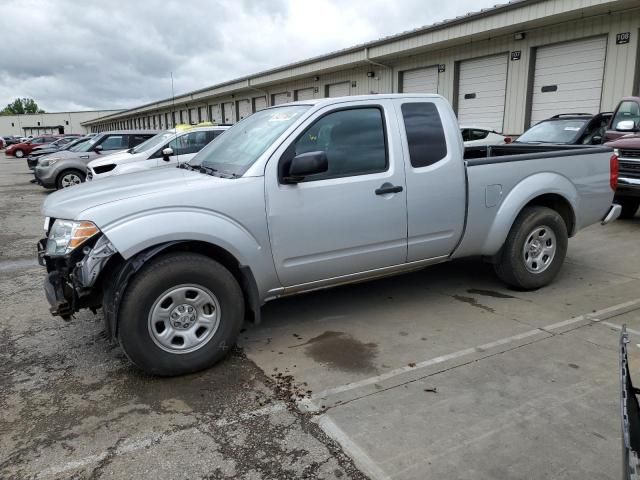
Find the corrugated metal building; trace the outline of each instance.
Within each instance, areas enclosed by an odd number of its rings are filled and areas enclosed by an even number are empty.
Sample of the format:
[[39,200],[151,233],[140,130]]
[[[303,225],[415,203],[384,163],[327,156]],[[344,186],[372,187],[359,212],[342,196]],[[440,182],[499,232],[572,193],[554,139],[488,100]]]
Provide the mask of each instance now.
[[15,115],[0,115],[0,135],[16,135],[21,136],[36,135],[50,133],[88,133],[88,127],[84,125],[85,123],[107,115],[111,116],[123,110],[100,110],[98,111],[84,111],[62,112]]
[[174,110],[172,98],[156,102],[84,123],[93,131],[123,128],[166,128],[178,123],[194,123],[206,120],[233,123],[262,108],[296,100],[359,94],[399,92],[439,93],[451,101],[461,123],[487,127],[510,134],[518,135],[531,124],[557,113],[580,112],[594,113],[612,109],[621,97],[640,93],[640,2],[636,0],[521,0],[329,54],[213,86],[176,97]]

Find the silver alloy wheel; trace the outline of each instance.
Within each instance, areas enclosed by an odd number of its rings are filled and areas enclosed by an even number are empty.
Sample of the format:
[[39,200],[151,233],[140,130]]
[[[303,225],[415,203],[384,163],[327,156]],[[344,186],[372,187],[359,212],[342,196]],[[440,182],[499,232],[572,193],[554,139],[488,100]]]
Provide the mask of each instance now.
[[148,329],[151,337],[158,347],[170,353],[180,354],[193,352],[201,348],[210,341],[218,329],[220,321],[220,305],[215,295],[203,287],[195,285],[181,285],[170,288],[160,295],[153,304],[148,317]]
[[523,248],[523,256],[526,268],[530,272],[536,274],[544,272],[552,263],[556,253],[557,247],[557,243],[556,236],[553,230],[547,226],[539,226],[534,229],[526,238]]
[[15,152],[15,156],[18,158],[22,158],[24,156],[24,152],[21,150],[16,150]]
[[82,183],[82,178],[81,180],[80,176],[75,173],[68,173],[63,176],[61,180],[61,184],[62,188],[66,188],[72,186]]

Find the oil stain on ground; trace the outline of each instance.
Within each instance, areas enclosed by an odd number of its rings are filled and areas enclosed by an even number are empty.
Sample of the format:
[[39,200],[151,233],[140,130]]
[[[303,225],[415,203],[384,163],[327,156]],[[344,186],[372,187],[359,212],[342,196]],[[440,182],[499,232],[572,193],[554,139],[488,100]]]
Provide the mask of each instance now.
[[467,303],[475,307],[491,313],[495,313],[495,310],[478,302],[475,298],[458,295],[453,295],[452,297],[457,300],[462,302]]
[[343,332],[327,331],[322,334],[296,346],[305,346],[305,354],[317,362],[328,366],[329,368],[352,372],[363,373],[371,373],[377,370],[374,361],[378,354],[378,345],[375,343],[364,343]]
[[469,289],[466,293],[491,297],[495,298],[508,299],[517,298],[513,296],[492,290],[478,289]]

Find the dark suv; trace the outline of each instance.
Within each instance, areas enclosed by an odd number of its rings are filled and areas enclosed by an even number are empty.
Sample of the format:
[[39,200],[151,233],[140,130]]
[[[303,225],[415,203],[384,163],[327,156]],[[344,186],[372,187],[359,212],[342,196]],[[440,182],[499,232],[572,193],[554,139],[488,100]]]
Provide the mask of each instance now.
[[514,143],[542,143],[576,145],[596,145],[601,144],[608,124],[612,116],[612,112],[603,112],[598,114],[578,113],[558,114],[533,126],[520,136]]

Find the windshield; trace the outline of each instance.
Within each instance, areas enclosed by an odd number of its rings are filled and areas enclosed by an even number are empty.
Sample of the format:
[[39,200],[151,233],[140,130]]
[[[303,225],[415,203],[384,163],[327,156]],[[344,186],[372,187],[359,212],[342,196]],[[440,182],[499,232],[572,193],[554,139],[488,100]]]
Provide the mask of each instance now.
[[101,135],[97,135],[99,136],[93,137],[88,141],[84,143],[80,144],[78,149],[73,151],[82,152],[88,152],[92,150],[93,150],[94,146],[101,140],[103,136]]
[[517,139],[517,143],[545,143],[568,144],[575,142],[582,129],[590,119],[585,119],[561,120],[544,121],[532,127],[524,133]]
[[154,149],[158,147],[171,138],[175,135],[175,132],[168,130],[156,135],[150,138],[129,150],[129,153],[133,154]]
[[85,143],[89,141],[89,138],[81,138],[67,145],[65,149],[69,151],[76,152],[80,151],[81,147],[83,147]]
[[203,166],[212,168],[222,173],[241,175],[261,156],[273,142],[277,138],[305,112],[309,109],[310,105],[296,105],[268,109],[256,112],[228,130],[214,141],[210,143],[188,163],[192,166]]

